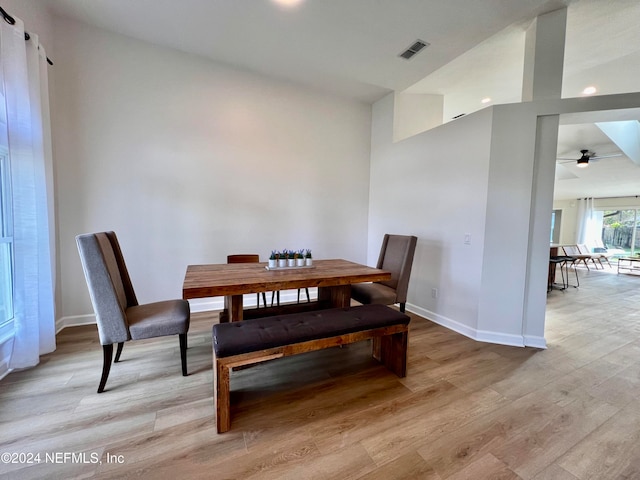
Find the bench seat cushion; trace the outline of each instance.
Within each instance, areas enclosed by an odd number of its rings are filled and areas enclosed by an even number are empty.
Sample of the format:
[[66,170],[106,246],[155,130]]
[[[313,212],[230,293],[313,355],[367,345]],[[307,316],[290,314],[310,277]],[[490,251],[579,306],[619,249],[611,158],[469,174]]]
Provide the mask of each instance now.
[[384,305],[373,304],[353,307],[312,311],[301,313],[272,316],[230,323],[214,324],[213,329],[213,347],[217,357],[224,357],[257,351],[297,343],[342,335],[355,332],[401,324],[409,324],[410,317]]

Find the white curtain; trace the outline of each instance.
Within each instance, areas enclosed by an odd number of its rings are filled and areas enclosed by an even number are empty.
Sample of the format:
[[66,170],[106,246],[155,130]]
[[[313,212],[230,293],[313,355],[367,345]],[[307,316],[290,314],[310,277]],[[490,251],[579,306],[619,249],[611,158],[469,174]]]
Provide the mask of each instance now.
[[594,211],[594,198],[584,198],[578,200],[578,221],[576,233],[576,243],[581,244],[594,245],[596,241],[600,236],[598,232],[599,228],[599,224],[597,216]]
[[13,348],[9,365],[10,369],[30,367],[38,364],[40,355],[55,350],[55,319],[53,294],[52,237],[50,230],[52,223],[52,161],[48,98],[48,83],[46,54],[36,35],[31,33],[30,40],[25,41],[23,22],[17,18],[13,26],[0,18],[0,81],[6,107],[5,134],[0,136],[5,138],[9,155],[12,194],[14,265],[14,331]]

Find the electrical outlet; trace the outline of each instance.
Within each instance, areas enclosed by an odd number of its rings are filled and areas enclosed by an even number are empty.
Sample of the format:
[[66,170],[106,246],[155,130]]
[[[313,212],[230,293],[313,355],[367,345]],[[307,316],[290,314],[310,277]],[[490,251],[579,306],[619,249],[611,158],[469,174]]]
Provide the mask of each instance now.
[[431,293],[432,298],[436,299],[437,297],[438,299],[439,292],[437,288],[432,288]]

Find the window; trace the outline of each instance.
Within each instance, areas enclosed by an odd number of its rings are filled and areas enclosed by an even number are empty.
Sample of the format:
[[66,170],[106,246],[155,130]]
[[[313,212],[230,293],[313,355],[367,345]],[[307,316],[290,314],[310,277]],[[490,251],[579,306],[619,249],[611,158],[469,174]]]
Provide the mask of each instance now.
[[0,151],[0,287],[0,327],[6,324],[13,319],[13,240],[11,214],[11,196],[10,191],[11,187],[9,169],[9,161],[7,151]]
[[640,245],[640,210],[636,209],[626,209],[628,210],[605,211],[603,223],[603,239],[607,247],[613,247],[625,250],[626,253],[632,255],[636,254]]

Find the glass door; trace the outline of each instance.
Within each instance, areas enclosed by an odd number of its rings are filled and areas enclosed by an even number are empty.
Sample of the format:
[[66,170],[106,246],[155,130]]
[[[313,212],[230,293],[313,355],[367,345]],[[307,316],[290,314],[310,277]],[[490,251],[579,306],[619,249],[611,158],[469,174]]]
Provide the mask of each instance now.
[[605,211],[603,217],[603,222],[602,237],[605,244],[608,248],[614,248],[624,250],[626,255],[633,256],[640,253],[640,239],[638,233],[640,229],[640,209],[629,209],[627,210]]

